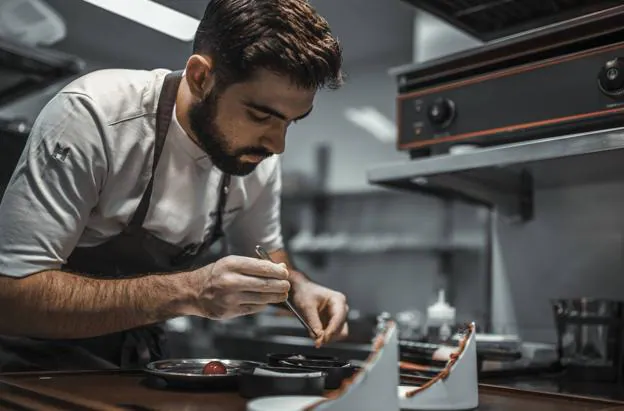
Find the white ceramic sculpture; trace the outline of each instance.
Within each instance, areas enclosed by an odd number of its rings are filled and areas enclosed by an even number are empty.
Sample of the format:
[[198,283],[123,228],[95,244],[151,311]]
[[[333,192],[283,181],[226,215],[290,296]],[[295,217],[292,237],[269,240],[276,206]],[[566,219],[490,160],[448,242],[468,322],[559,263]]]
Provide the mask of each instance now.
[[420,387],[399,386],[400,410],[423,410],[434,411],[443,410],[448,411],[471,410],[477,408],[479,403],[478,392],[477,358],[476,349],[476,331],[475,324],[471,323],[468,327],[463,337],[460,341],[458,352],[452,355],[443,371],[430,381]]

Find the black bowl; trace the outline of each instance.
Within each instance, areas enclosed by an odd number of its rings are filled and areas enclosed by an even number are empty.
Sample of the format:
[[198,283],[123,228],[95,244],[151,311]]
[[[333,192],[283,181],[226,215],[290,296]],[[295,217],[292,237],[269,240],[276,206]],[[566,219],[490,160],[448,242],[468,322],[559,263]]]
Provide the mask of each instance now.
[[325,388],[330,389],[335,389],[339,388],[343,380],[352,376],[357,369],[350,362],[338,360],[334,357],[312,356],[304,356],[306,359],[292,358],[295,354],[289,354],[279,355],[273,354],[269,356],[269,364],[274,364],[277,366],[298,369],[306,369],[310,370],[321,371],[327,374],[325,384]]
[[280,366],[281,361],[285,360],[290,361],[296,360],[299,361],[303,360],[308,361],[312,363],[320,362],[333,361],[338,361],[338,357],[315,355],[304,355],[293,353],[273,353],[267,355],[268,359],[268,364],[272,366]]
[[326,374],[319,370],[314,370],[302,368],[263,366],[240,369],[239,374],[239,392],[242,397],[247,398],[255,398],[263,396],[288,395],[318,396],[322,396],[324,392],[326,379]]

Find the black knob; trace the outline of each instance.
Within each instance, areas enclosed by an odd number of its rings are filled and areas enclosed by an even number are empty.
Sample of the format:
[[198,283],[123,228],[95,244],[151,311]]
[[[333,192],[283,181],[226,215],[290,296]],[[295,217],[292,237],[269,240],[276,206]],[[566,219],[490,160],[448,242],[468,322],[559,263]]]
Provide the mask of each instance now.
[[603,67],[598,76],[598,83],[602,92],[612,97],[624,97],[624,60],[621,58],[615,58],[608,61]]
[[438,98],[429,106],[428,111],[428,117],[431,122],[437,126],[446,127],[452,122],[455,116],[456,111],[454,102],[448,99],[444,98]]

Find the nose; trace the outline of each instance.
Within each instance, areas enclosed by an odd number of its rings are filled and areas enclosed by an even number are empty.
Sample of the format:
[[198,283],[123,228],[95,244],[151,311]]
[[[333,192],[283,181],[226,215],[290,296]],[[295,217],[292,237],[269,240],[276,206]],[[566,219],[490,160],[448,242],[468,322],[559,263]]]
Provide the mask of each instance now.
[[270,128],[264,135],[263,140],[263,145],[274,154],[281,154],[285,151],[285,147],[286,127],[278,126]]

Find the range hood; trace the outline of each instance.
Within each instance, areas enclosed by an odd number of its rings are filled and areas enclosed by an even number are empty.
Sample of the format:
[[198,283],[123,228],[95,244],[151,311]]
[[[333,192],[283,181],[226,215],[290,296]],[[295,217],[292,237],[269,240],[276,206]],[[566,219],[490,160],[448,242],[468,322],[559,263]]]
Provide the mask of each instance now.
[[31,47],[0,38],[0,107],[13,102],[18,99],[40,90],[57,82],[65,80],[80,73],[85,67],[84,62],[79,58],[48,49],[43,49]]
[[489,42],[544,27],[569,21],[582,16],[607,10],[622,4],[622,0],[402,0],[415,7],[430,13],[444,20],[470,35],[484,42]]

